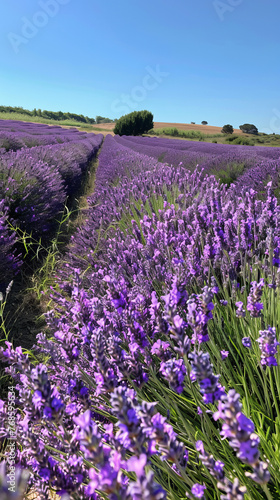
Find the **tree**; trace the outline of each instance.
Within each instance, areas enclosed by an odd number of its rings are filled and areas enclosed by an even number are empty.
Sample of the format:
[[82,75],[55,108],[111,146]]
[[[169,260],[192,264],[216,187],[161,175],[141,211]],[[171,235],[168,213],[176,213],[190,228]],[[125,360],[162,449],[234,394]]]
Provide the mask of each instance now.
[[228,124],[226,125],[224,125],[221,131],[223,133],[228,134],[232,134],[234,130],[232,125]]
[[153,114],[146,110],[137,112],[135,111],[123,116],[117,121],[114,129],[114,133],[120,135],[140,135],[147,132],[153,128]]
[[202,121],[201,124],[203,125],[207,125],[209,123],[206,121]]
[[239,127],[240,129],[244,133],[258,135],[258,130],[256,126],[252,124],[244,124]]

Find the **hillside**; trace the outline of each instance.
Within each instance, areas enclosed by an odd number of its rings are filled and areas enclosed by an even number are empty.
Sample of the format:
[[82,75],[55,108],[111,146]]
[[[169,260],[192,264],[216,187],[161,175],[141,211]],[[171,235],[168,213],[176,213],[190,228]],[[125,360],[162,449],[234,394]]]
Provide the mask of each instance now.
[[[207,125],[195,124],[196,125],[190,124],[175,123],[161,122],[154,122],[154,129],[171,128],[176,128],[179,130],[192,130],[201,132],[207,134],[213,134],[213,135],[221,133],[222,126],[220,127]],[[114,123],[110,123],[104,124],[94,124],[94,128],[99,128],[109,133],[113,131],[115,125]],[[240,129],[234,129],[234,133],[239,134],[243,134]]]

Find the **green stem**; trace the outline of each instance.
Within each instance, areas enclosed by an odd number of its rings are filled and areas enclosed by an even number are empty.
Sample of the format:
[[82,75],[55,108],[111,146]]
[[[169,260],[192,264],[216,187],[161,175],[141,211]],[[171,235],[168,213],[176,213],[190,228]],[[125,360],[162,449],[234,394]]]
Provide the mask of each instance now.
[[268,485],[262,485],[262,487],[266,495],[268,500],[273,500],[273,498],[267,486]]
[[277,399],[275,392],[271,369],[269,369],[269,373],[270,383],[271,390],[273,397],[274,402],[278,417],[280,423],[280,414],[279,407]]

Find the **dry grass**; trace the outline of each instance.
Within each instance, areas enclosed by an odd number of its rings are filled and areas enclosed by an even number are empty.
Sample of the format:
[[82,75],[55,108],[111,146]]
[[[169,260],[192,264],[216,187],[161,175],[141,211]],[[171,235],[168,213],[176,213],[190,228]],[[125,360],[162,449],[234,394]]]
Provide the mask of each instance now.
[[[207,134],[217,134],[221,133],[222,127],[212,126],[208,125],[194,124],[196,125],[190,124],[176,123],[158,122],[154,122],[154,129],[171,128],[177,128],[178,130],[187,131],[192,130],[200,132]],[[94,124],[92,129],[100,129],[105,136],[109,133],[113,135],[113,130],[116,123],[106,123],[104,124]],[[244,135],[240,129],[234,129],[234,134]]]
[[[221,133],[222,127],[212,126],[208,125],[194,124],[196,125],[190,124],[174,123],[158,122],[154,122],[154,129],[169,128],[177,128],[178,130],[187,131],[193,130],[194,131],[201,132],[207,134],[217,134]],[[234,133],[239,134],[243,134],[241,130],[239,129],[234,129]]]
[[[38,493],[36,491],[32,490],[27,494],[26,493],[24,500],[38,500],[39,498]],[[56,495],[55,493],[50,493],[49,496],[49,500],[58,500],[62,497]]]
[[92,127],[94,128],[98,128],[106,130],[111,131],[114,129],[115,125],[115,123],[102,123],[98,124],[93,124]]

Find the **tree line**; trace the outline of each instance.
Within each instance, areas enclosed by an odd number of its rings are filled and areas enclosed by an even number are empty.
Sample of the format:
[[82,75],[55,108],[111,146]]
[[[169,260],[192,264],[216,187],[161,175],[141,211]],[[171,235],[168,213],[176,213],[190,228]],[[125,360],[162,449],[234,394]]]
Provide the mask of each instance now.
[[96,116],[96,118],[91,118],[82,114],[78,114],[74,113],[58,111],[57,112],[53,111],[43,110],[35,108],[31,111],[22,107],[0,106],[0,112],[9,113],[17,113],[25,115],[44,118],[53,120],[57,121],[72,120],[82,123],[94,124],[97,123],[108,123],[113,122],[113,120],[100,116]]

